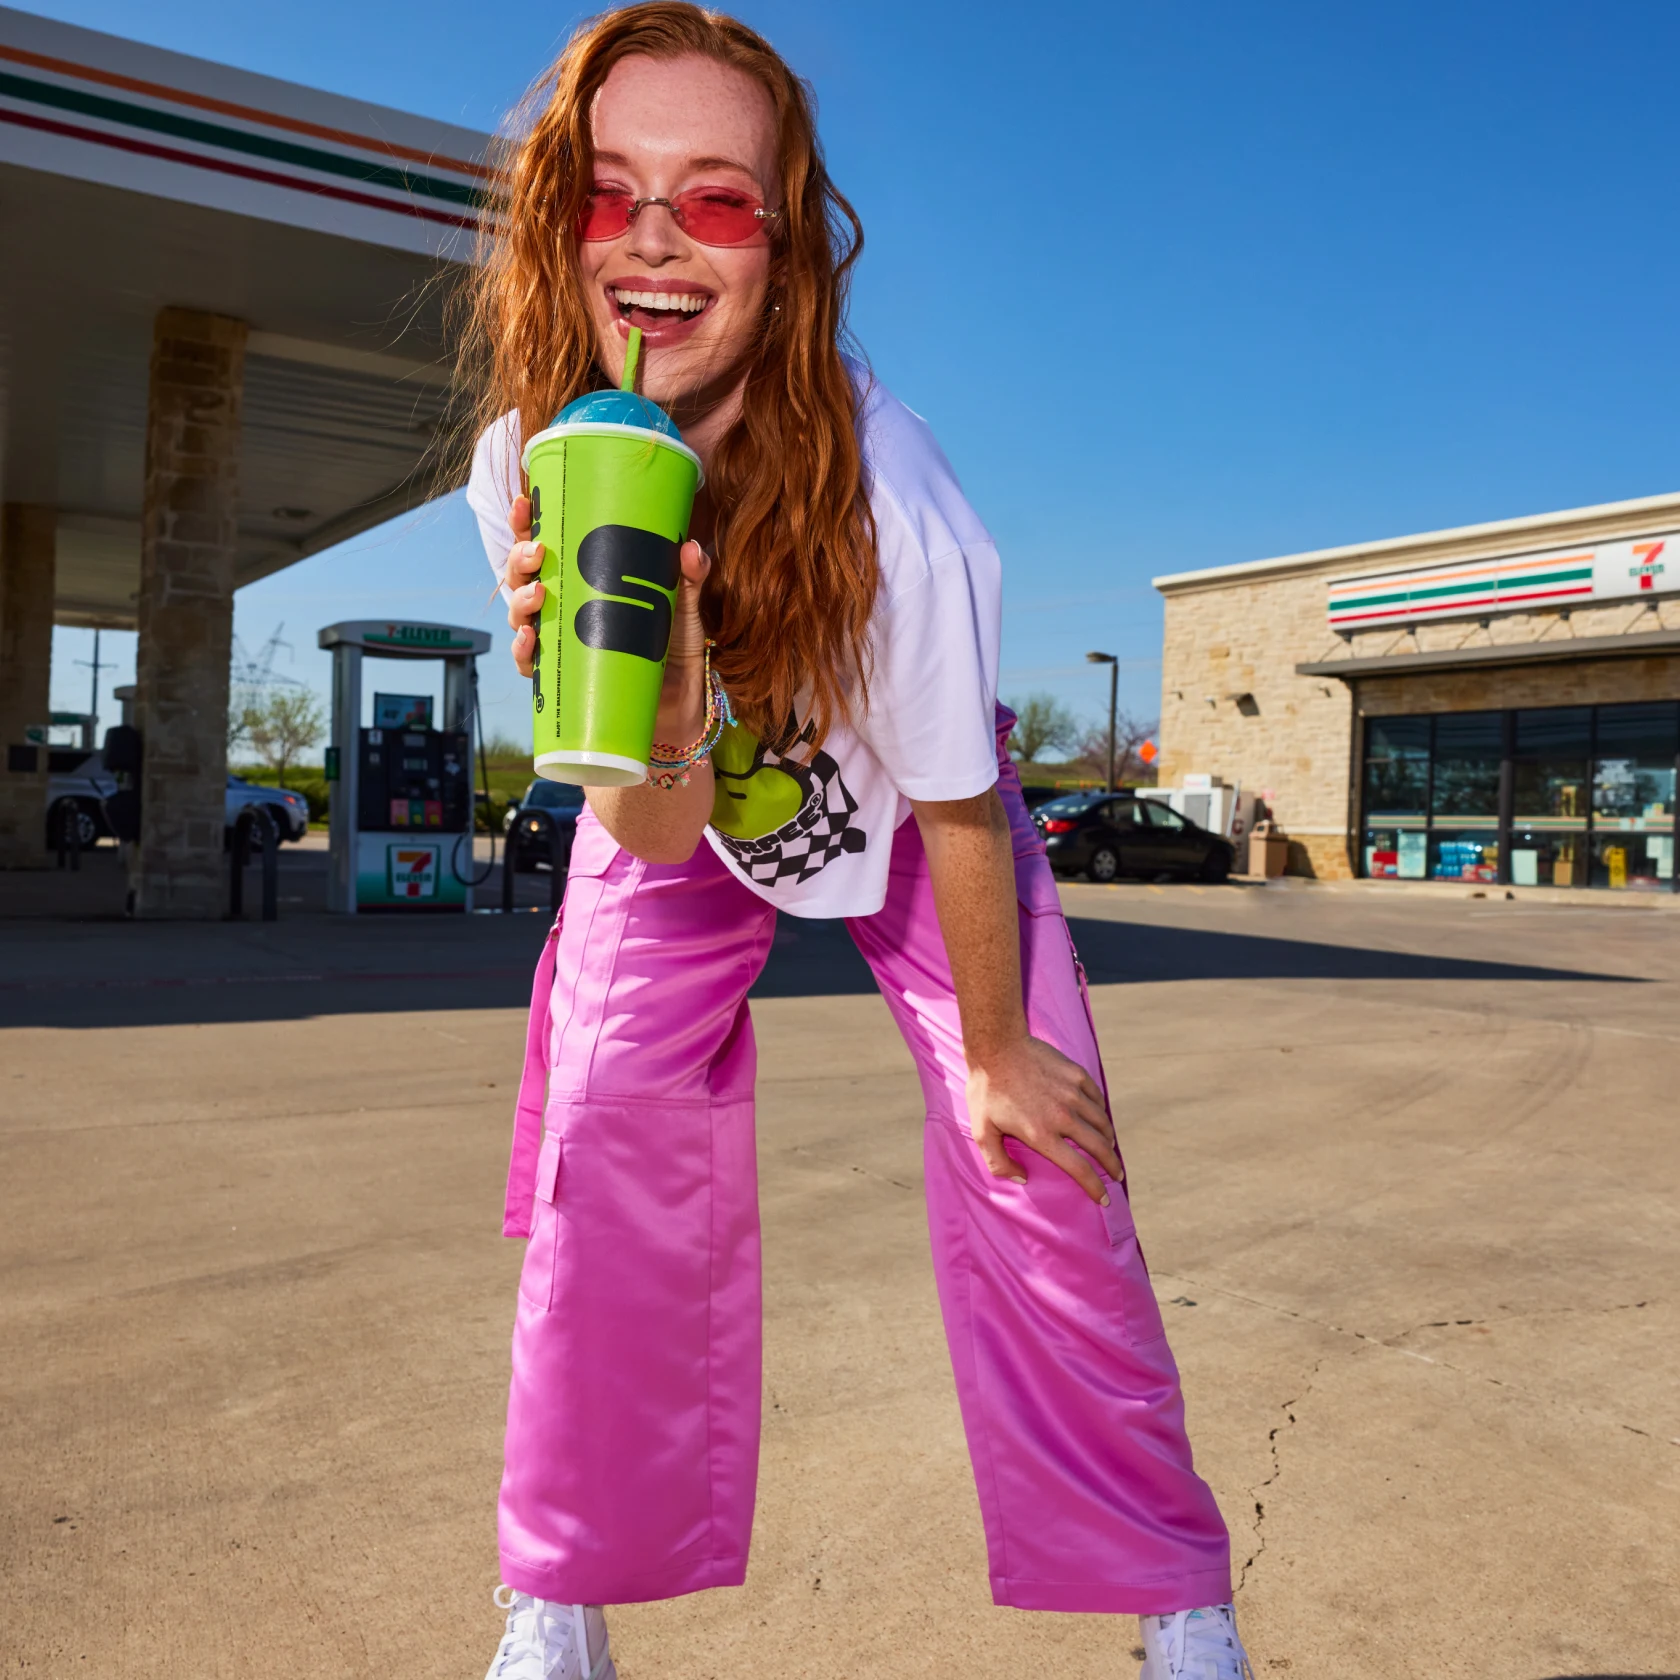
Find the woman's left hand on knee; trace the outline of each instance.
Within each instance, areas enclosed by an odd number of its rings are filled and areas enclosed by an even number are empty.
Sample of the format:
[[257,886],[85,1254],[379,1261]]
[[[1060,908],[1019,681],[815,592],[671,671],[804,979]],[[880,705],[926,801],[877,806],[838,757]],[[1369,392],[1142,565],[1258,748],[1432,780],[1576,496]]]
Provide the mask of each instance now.
[[1042,1040],[1025,1035],[971,1068],[966,1087],[973,1136],[993,1175],[1025,1183],[1026,1172],[1006,1150],[1004,1139],[1014,1138],[1074,1178],[1094,1201],[1106,1205],[1110,1197],[1093,1161],[1117,1184],[1123,1180],[1123,1170],[1103,1095],[1086,1070]]

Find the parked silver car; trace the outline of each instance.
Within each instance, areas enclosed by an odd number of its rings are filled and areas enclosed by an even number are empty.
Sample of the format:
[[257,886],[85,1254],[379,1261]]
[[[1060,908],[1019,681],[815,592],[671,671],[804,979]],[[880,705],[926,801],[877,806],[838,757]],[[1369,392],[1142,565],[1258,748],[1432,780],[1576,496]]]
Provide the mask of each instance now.
[[[49,782],[47,838],[48,850],[56,850],[65,824],[76,821],[79,844],[86,848],[113,832],[104,810],[106,800],[119,790],[117,780],[104,766],[103,752],[53,747],[49,754]],[[250,782],[230,774],[227,784],[224,821],[230,830],[243,810],[257,805],[266,807],[282,840],[300,840],[308,829],[308,806],[302,794]]]

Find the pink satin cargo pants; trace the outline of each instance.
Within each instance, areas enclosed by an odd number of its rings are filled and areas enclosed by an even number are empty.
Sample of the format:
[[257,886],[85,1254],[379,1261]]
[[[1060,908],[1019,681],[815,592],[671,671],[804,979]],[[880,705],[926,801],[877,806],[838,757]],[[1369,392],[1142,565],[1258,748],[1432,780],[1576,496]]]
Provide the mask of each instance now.
[[[661,1598],[744,1581],[753,1515],[760,1429],[761,1297],[754,1127],[755,1047],[746,996],[769,951],[776,911],[734,880],[705,844],[682,866],[650,865],[621,850],[587,814],[578,831],[562,918],[539,965],[504,1229],[529,1240],[519,1287],[499,1523],[503,1581],[547,1600],[608,1604]],[[992,1178],[970,1137],[958,1012],[915,819],[894,836],[888,901],[880,913],[848,923],[915,1058],[926,1099],[925,1178],[933,1260],[998,1605],[1060,1611],[1162,1613],[1230,1599],[1229,1537],[1210,1491],[1193,1470],[1180,1386],[1123,1193],[1100,1209],[1060,1170],[1027,1151],[1025,1185]],[[1000,788],[1014,832],[1026,1007],[1031,1030],[1102,1079],[1098,1051],[1055,884],[1000,740]]]

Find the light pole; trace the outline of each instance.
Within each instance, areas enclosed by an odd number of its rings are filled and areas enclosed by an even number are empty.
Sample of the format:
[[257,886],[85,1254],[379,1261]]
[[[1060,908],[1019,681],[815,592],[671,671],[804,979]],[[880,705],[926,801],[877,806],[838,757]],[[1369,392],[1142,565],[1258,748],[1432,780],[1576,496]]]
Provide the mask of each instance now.
[[1108,653],[1092,651],[1086,655],[1088,661],[1095,664],[1107,664],[1110,669],[1110,694],[1106,788],[1112,792],[1115,780],[1117,698],[1117,679],[1118,665],[1117,656]]

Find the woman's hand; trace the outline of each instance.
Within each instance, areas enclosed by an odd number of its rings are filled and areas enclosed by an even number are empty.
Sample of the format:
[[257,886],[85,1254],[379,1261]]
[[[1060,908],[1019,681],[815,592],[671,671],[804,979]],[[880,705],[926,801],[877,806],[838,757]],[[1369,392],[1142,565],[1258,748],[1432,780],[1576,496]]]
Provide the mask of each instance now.
[[[714,790],[709,764],[690,770],[688,784],[669,789],[641,786],[588,789],[589,806],[616,840],[635,855],[653,862],[683,862],[692,854],[710,817]],[[684,748],[699,739],[705,720],[705,633],[700,613],[700,596],[712,563],[698,541],[683,543],[669,649],[655,726],[656,742]],[[509,591],[508,622],[514,633],[510,649],[518,674],[530,679],[537,653],[537,622],[546,592],[536,577],[543,563],[544,545],[530,538],[531,505],[528,497],[515,498],[508,517],[517,540],[507,557],[503,579]]]
[[1024,1182],[1026,1171],[1006,1151],[1003,1140],[1012,1137],[1073,1177],[1096,1203],[1109,1200],[1093,1161],[1117,1184],[1124,1174],[1102,1092],[1084,1069],[1047,1043],[1030,1036],[1023,1004],[1020,915],[1009,820],[996,789],[963,801],[911,801],[926,849],[936,908],[952,972],[968,1068],[967,1098],[974,1138],[993,1175]]
[[967,1083],[967,1099],[973,1136],[993,1175],[1025,1183],[1025,1173],[1004,1147],[1004,1138],[1014,1138],[1072,1176],[1095,1202],[1106,1205],[1110,1196],[1091,1163],[1095,1161],[1115,1184],[1124,1177],[1102,1093],[1083,1068],[1042,1040],[1024,1035],[971,1067]]
[[511,645],[512,658],[521,677],[528,679],[533,676],[537,645],[536,623],[545,593],[543,585],[534,579],[542,564],[543,545],[530,540],[531,504],[529,497],[522,495],[514,499],[510,509],[509,522],[517,540],[506,561],[503,582],[509,593],[508,623],[515,632]]
[[[662,740],[681,745],[697,737],[704,717],[705,699],[702,682],[705,634],[699,611],[700,596],[712,562],[696,540],[682,544],[672,631],[656,730]],[[531,501],[523,494],[513,501],[508,518],[517,540],[506,561],[503,581],[510,591],[508,621],[515,634],[509,647],[517,670],[523,678],[532,678],[537,649],[537,623],[546,590],[536,577],[543,563],[544,544],[530,539]],[[692,712],[693,728],[684,733]]]
[[707,699],[703,682],[706,636],[700,612],[700,597],[713,562],[696,540],[683,543],[678,554],[681,572],[677,588],[670,641],[656,726],[656,741],[684,748],[698,738],[704,723]]

